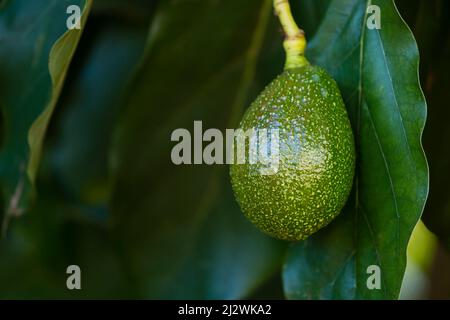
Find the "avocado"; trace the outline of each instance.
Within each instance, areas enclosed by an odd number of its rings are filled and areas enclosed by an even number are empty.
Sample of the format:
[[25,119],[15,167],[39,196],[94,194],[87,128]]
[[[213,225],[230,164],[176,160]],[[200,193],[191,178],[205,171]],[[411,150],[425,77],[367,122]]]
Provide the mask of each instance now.
[[[267,163],[235,163],[230,165],[231,184],[239,206],[248,219],[264,232],[273,237],[289,241],[302,240],[330,223],[340,212],[346,202],[352,187],[355,164],[355,148],[352,130],[342,97],[335,81],[322,68],[308,64],[299,67],[287,69],[265,88],[247,110],[242,119],[239,128],[243,130],[254,129],[278,130],[277,168],[270,174],[261,170],[267,167]],[[258,139],[248,139],[246,146],[251,150],[252,144],[260,143]]]

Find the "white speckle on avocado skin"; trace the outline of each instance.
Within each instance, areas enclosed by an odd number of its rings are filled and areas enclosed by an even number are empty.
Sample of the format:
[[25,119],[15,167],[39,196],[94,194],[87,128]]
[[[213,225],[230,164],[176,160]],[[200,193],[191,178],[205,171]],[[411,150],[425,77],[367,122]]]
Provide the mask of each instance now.
[[264,232],[274,237],[287,240],[302,240],[326,225],[337,216],[346,202],[352,186],[355,162],[354,138],[342,98],[335,81],[321,68],[313,65],[286,71],[269,84],[249,108],[242,119],[240,127],[245,130],[252,128],[280,129],[280,160],[278,172],[272,175],[260,175],[260,164],[239,164],[231,165],[230,172],[233,189],[237,200],[244,214]]

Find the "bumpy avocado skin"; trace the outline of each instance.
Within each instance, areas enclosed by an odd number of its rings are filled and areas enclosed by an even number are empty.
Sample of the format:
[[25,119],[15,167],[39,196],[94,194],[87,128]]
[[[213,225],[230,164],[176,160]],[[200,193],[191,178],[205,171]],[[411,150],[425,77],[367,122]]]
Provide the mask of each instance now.
[[320,67],[308,65],[300,68],[286,70],[271,83],[265,89],[247,110],[240,124],[241,129],[246,130],[253,128],[279,129],[280,142],[278,171],[272,175],[261,174],[260,168],[268,166],[260,163],[252,164],[231,164],[230,169],[231,183],[237,200],[244,214],[258,227],[264,232],[276,238],[287,240],[302,240],[328,224],[337,216],[343,207],[351,190],[355,165],[355,154],[354,139],[351,127],[341,94],[334,80]]

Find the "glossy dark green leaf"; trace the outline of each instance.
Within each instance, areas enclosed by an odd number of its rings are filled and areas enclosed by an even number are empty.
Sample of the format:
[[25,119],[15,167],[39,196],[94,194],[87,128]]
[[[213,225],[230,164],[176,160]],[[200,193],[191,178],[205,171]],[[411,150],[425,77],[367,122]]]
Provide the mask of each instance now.
[[[284,286],[287,297],[293,299],[397,299],[406,265],[406,249],[410,235],[422,212],[428,192],[428,170],[421,144],[421,137],[426,115],[426,106],[418,78],[419,53],[413,36],[391,0],[353,1],[333,0],[330,4],[326,15],[309,47],[308,56],[310,61],[326,68],[336,80],[344,97],[357,141],[357,171],[353,194],[338,219],[329,226],[305,241],[294,245],[290,248],[284,268]],[[368,29],[365,22],[372,13],[366,14],[368,5],[378,5],[381,10],[381,29]],[[367,287],[368,274],[367,270],[372,264],[381,268],[381,288],[372,290]]]
[[82,30],[68,30],[66,23],[69,16],[66,12],[69,5],[77,5],[83,8],[81,26],[84,26],[91,4],[91,0],[65,1],[52,2],[41,0],[33,1],[14,0],[4,2],[0,9],[0,104],[2,115],[2,143],[0,151],[0,183],[6,211],[4,215],[5,219],[20,215],[26,208],[33,190],[33,186],[39,162],[42,144],[47,126],[63,85],[66,73],[80,37]]
[[236,125],[244,108],[257,90],[253,87],[257,62],[262,50],[265,33],[273,16],[271,0],[231,1],[193,0],[189,1],[165,1],[161,3],[150,31],[148,53],[130,93],[130,99],[122,116],[113,164],[115,177],[115,184],[112,202],[115,230],[118,234],[117,242],[121,244],[131,283],[139,290],[139,295],[148,298],[242,298],[270,276],[280,264],[283,245],[263,235],[243,217],[232,195],[226,166],[189,165],[176,167],[170,160],[171,149],[175,144],[170,139],[172,131],[178,128],[186,128],[192,132],[194,120],[202,120],[204,129],[232,127]]

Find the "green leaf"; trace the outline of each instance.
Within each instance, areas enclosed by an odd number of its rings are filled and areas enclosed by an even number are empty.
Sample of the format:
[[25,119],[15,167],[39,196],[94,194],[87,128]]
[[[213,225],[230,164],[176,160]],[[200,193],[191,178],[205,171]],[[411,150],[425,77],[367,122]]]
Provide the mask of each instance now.
[[113,161],[115,184],[112,200],[114,228],[118,235],[131,284],[137,289],[137,296],[149,298],[193,298],[222,299],[241,298],[247,295],[271,275],[281,263],[283,244],[262,234],[244,218],[233,197],[226,166],[175,166],[170,159],[171,148],[176,144],[170,141],[172,131],[178,128],[192,130],[193,120],[202,120],[204,129],[234,127],[251,98],[262,87],[253,88],[257,62],[263,47],[264,36],[272,15],[272,0],[252,0],[243,2],[239,0],[216,1],[212,0],[161,2],[150,31],[148,52],[135,82],[126,108],[122,116]]
[[67,30],[66,22],[67,16],[66,11],[68,6],[75,4],[84,8],[81,24],[84,26],[92,0],[64,1],[52,2],[41,0],[36,1],[14,0],[4,2],[0,10],[0,103],[3,126],[1,134],[3,138],[0,153],[0,184],[6,208],[4,228],[9,217],[21,215],[28,205],[33,189],[41,152],[42,144],[47,126],[63,85],[66,73],[80,37],[82,30]]
[[[310,61],[326,68],[338,83],[346,103],[357,141],[357,175],[352,196],[337,221],[303,242],[295,244],[290,248],[283,272],[285,295],[292,299],[394,299],[398,298],[406,263],[406,249],[410,235],[422,212],[428,192],[428,173],[426,160],[421,145],[421,137],[426,115],[426,104],[419,84],[418,73],[419,54],[414,38],[391,0],[353,1],[333,0],[330,4],[326,16],[310,45],[308,53]],[[381,30],[366,28],[367,5],[378,5],[381,9]],[[366,283],[368,277],[367,268],[372,265],[381,267],[381,290],[368,290]]]

